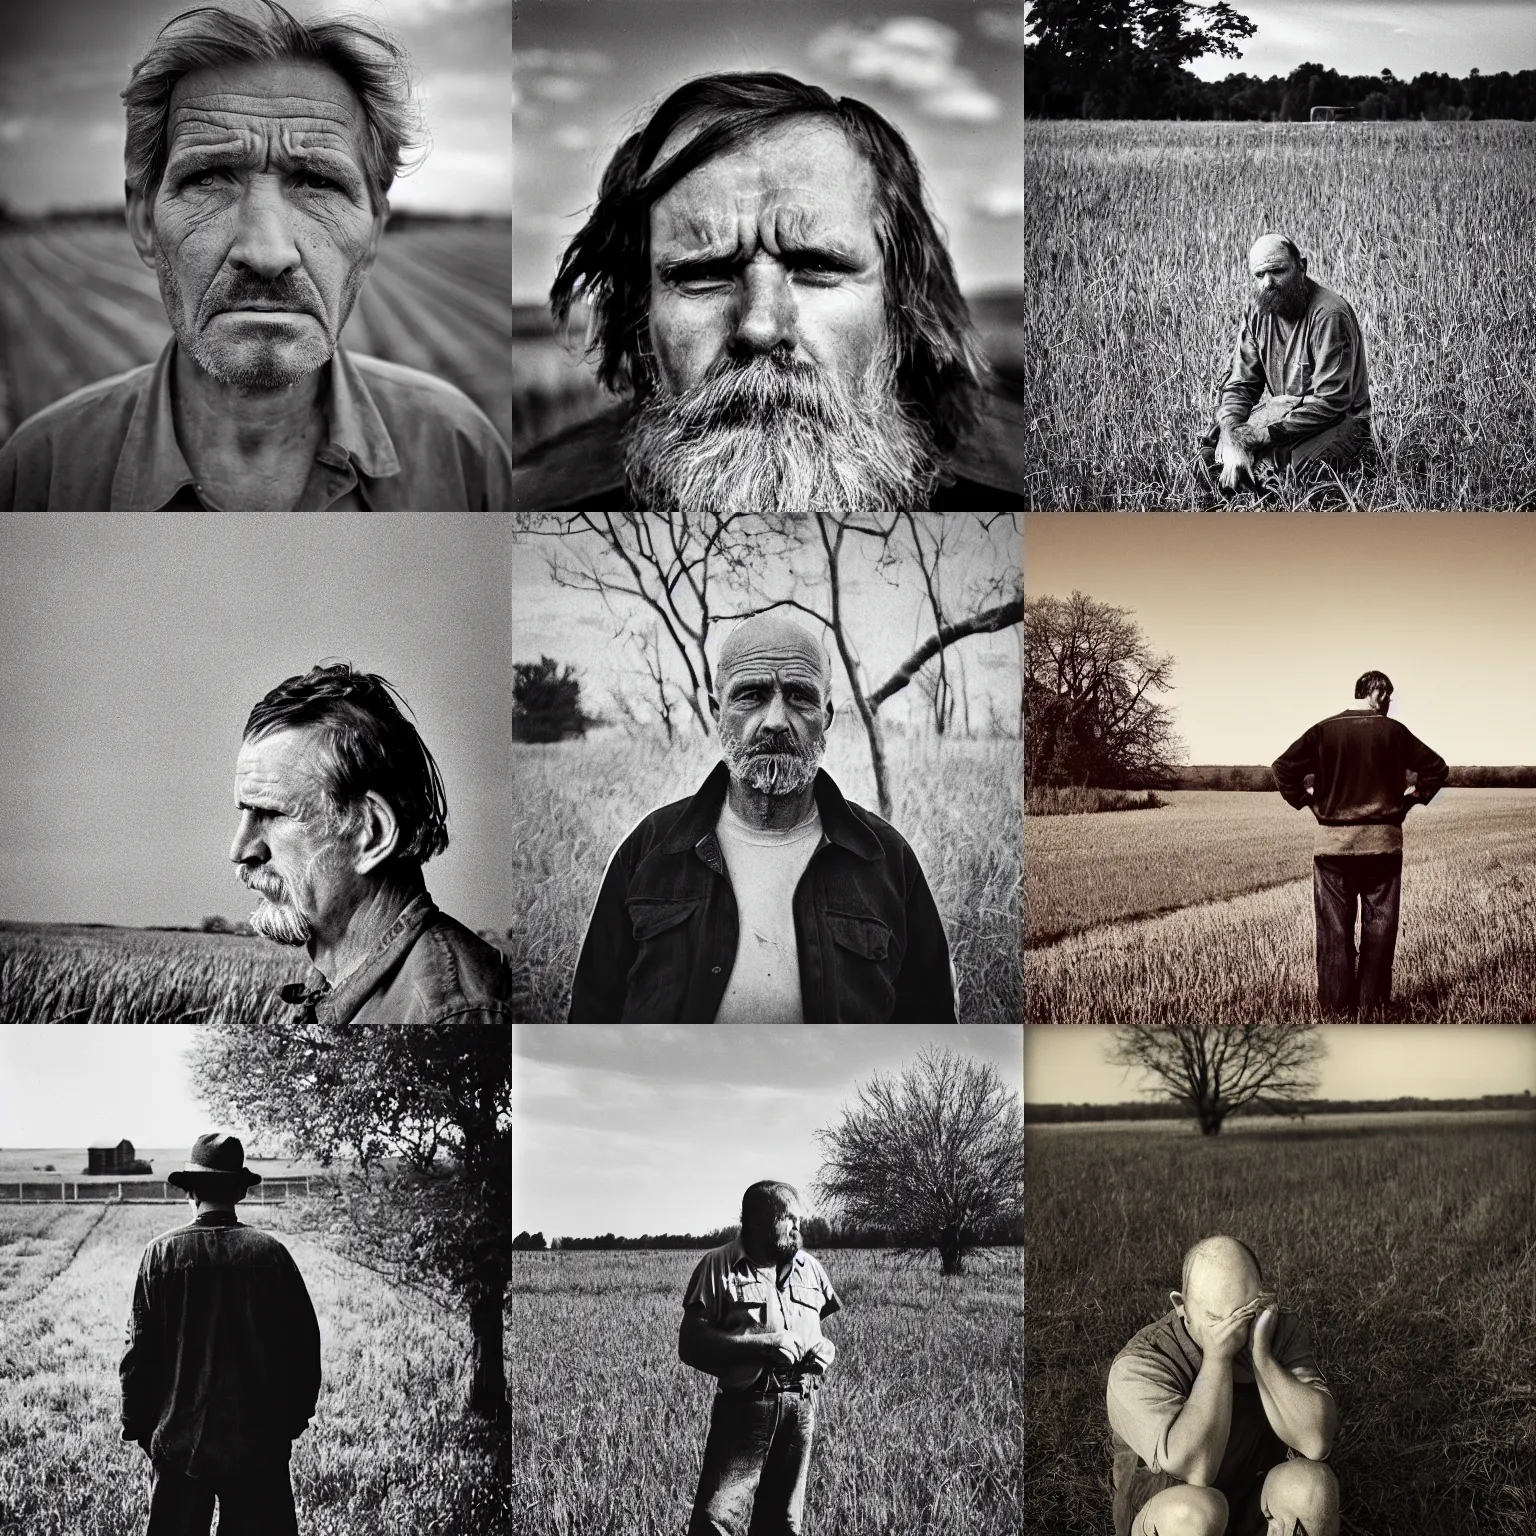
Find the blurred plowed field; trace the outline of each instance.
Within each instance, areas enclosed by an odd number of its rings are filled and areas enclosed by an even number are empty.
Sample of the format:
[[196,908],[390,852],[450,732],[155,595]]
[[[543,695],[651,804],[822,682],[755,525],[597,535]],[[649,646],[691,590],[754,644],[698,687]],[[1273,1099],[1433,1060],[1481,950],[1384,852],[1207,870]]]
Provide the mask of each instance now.
[[[153,361],[170,333],[154,274],[140,262],[124,227],[77,223],[0,233],[0,442],[31,414],[80,387]],[[506,223],[411,224],[385,234],[375,266],[341,335],[347,348],[427,371],[459,386],[486,412],[506,440],[512,436],[510,231]]]

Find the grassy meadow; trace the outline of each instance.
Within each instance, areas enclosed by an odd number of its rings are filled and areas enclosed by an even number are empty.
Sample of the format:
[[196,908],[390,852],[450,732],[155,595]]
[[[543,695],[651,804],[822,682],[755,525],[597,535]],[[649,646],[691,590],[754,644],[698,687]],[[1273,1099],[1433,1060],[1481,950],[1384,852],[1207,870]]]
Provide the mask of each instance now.
[[[611,854],[645,814],[694,793],[720,757],[714,744],[692,736],[669,748],[665,741],[601,730],[582,741],[513,747],[515,796],[511,910],[518,914],[508,940],[514,972],[528,980],[527,1019],[562,1020],[568,1011],[570,983],[591,911]],[[967,1022],[1016,1022],[1020,1017],[1020,757],[1017,739],[949,740],[941,746],[892,736],[887,741],[894,825],[912,845],[934,895],[948,935],[959,988],[959,1018]],[[825,765],[848,799],[874,810],[876,800],[863,732],[833,725]]]
[[[820,1395],[806,1506],[806,1530],[855,1536],[1012,1536],[1026,1529],[1020,1492],[1022,1361],[1018,1259],[1012,1252],[946,1280],[932,1267],[900,1269],[883,1254],[863,1249],[822,1255],[845,1306],[825,1327],[838,1352]],[[685,1528],[697,1482],[715,1381],[680,1364],[675,1347],[683,1292],[699,1252],[644,1251],[514,1254],[512,1301],[513,1502],[540,1536],[673,1536]]]
[[1113,1357],[1137,1330],[1167,1312],[1184,1250],[1201,1236],[1224,1231],[1250,1243],[1285,1303],[1300,1306],[1310,1322],[1320,1364],[1339,1408],[1340,1428],[1330,1459],[1342,1487],[1342,1536],[1527,1536],[1536,1524],[1530,1336],[1536,1323],[1536,1211],[1530,1196],[1536,1165],[1536,1116],[1515,1112],[1402,1117],[1377,1115],[1315,1117],[1302,1125],[1260,1119],[1231,1122],[1219,1137],[1203,1140],[1189,1123],[1027,1128],[1025,1499],[1032,1532],[1087,1533],[1111,1530],[1111,1461],[1104,1386]]
[[[1313,820],[1271,795],[1221,791],[1170,791],[1167,807],[1138,814],[1032,817],[1026,821],[1026,1017],[1034,1023],[1219,1022],[1258,1018],[1311,1019],[1315,1008],[1314,925],[1311,884]],[[1446,790],[1426,809],[1412,812],[1405,828],[1405,857],[1393,1005],[1396,1020],[1431,1023],[1536,1023],[1536,792],[1524,790]]]
[[1536,392],[1520,363],[1536,343],[1526,254],[1536,233],[1536,124],[1510,122],[1313,124],[1034,122],[1027,124],[1025,236],[1032,282],[1025,320],[1026,400],[1034,416],[1030,495],[1037,508],[1187,508],[1202,504],[1193,462],[1233,350],[1247,293],[1246,252],[1262,231],[1286,233],[1309,258],[1309,274],[1352,304],[1364,334],[1380,464],[1329,488],[1334,503],[1356,507],[1512,509],[1536,507]]
[[[183,1222],[185,1208],[49,1205],[0,1208],[0,1536],[139,1536],[147,1519],[149,1470],[142,1452],[120,1440],[118,1369],[139,1256],[150,1238]],[[469,1353],[468,1322],[387,1287],[373,1275],[298,1233],[279,1232],[302,1272],[320,1320],[324,1379],[315,1419],[293,1448],[292,1473],[301,1529],[309,1536],[493,1536],[509,1530],[503,1445],[460,1414]],[[241,1210],[249,1224],[277,1228],[277,1213]]]

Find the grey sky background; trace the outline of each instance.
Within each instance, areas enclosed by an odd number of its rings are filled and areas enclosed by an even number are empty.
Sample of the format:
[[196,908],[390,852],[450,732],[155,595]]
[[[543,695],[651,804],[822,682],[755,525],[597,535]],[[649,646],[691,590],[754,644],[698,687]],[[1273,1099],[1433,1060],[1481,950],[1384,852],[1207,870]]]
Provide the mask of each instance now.
[[[1450,1098],[1536,1091],[1536,1028],[1511,1026],[1350,1026],[1321,1026],[1327,1055],[1321,1066],[1320,1097],[1341,1099],[1413,1097]],[[1024,1056],[1027,1103],[1117,1103],[1139,1100],[1150,1079],[1104,1060],[1113,1032],[1106,1027],[1038,1026],[1025,1029]]]
[[1021,1092],[1020,1032],[1017,1026],[823,1025],[742,1029],[731,1026],[553,1025],[514,1025],[513,1229],[545,1232],[545,1237],[704,1231],[737,1221],[742,1190],[761,1178],[782,1178],[806,1191],[821,1161],[814,1131],[835,1125],[875,1073],[896,1074],[930,1044],[991,1064],[1014,1093]]
[[248,711],[272,686],[324,659],[382,674],[400,689],[446,781],[451,846],[424,868],[429,888],[442,908],[472,927],[504,929],[510,922],[506,859],[510,843],[508,533],[505,521],[478,514],[6,514],[0,526],[0,919],[194,925],[205,915],[244,916],[254,904],[227,858],[235,827],[233,767]]
[[[4,56],[0,61],[0,197],[22,212],[122,204],[125,117],[119,94],[162,24],[194,5],[192,0],[30,0],[6,7]],[[418,170],[396,180],[390,194],[392,206],[423,211],[509,213],[511,205],[511,0],[284,0],[285,8],[301,20],[342,12],[358,13],[395,31],[409,54],[433,146]],[[233,8],[255,9],[251,0],[225,0]]]
[[[609,692],[614,685],[641,691],[645,677],[619,637],[627,613],[649,622],[634,600],[615,598],[611,609],[600,596],[561,588],[550,578],[546,556],[594,546],[592,534],[570,539],[518,534],[513,553],[513,660],[535,662],[544,654],[576,666],[583,685],[583,707],[614,715]],[[910,558],[882,571],[876,568],[873,541],[850,537],[845,547],[843,604],[867,682],[878,687],[933,629],[921,572]],[[973,520],[935,514],[946,525],[949,547],[941,586],[951,618],[970,612],[962,597],[1019,568],[1019,539],[1011,522],[1000,518],[988,529]],[[1019,688],[1019,630],[1017,626],[995,634],[968,636],[948,651],[952,682],[959,687],[961,665],[970,697],[973,729],[986,730],[989,699],[1003,721],[1017,720]],[[826,612],[825,589],[819,578],[820,542],[811,533],[793,565],[769,569],[765,560],[753,574],[775,596],[792,595]],[[900,724],[922,715],[928,704],[913,684],[882,706],[881,719]],[[840,659],[830,644],[834,660],[833,705],[856,720]],[[748,604],[744,589],[727,585],[716,596],[719,612],[739,611]],[[715,657],[730,628],[728,623],[711,632],[710,654]],[[815,631],[814,620],[790,613]]]

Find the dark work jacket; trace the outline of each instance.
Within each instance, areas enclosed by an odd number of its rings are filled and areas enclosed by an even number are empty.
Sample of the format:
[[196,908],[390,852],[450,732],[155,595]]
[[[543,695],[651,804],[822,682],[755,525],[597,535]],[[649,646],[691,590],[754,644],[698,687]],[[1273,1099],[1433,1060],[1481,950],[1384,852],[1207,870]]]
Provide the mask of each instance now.
[[[715,829],[728,786],[728,769],[722,761],[693,797],[651,812],[622,843],[609,863],[577,965],[569,1017],[572,1022],[713,1022],[727,987],[738,944],[739,912]],[[846,801],[828,773],[818,770],[814,790],[823,834],[792,897],[804,1018],[808,1022],[954,1022],[955,1008],[949,950],[939,915],[917,859],[904,839],[884,819]]]
[[[518,511],[563,511],[634,510],[626,490],[623,436],[633,406],[624,404],[543,440],[520,455],[511,477],[511,508]],[[947,467],[954,483],[939,487],[925,510],[942,511],[1019,510],[1025,507],[1023,454],[1027,426],[1022,407],[1003,397],[988,395],[978,428],[959,444]]]
[[[1272,764],[1281,797],[1298,810],[1310,805],[1319,823],[1327,825],[1402,824],[1413,804],[1427,804],[1445,784],[1449,774],[1446,763],[1399,722],[1367,708],[1345,710],[1314,725]],[[1415,798],[1405,796],[1409,772],[1417,775]],[[1308,799],[1304,780],[1310,774],[1314,780],[1312,798]]]
[[233,1212],[213,1211],[152,1241],[141,1259],[121,1366],[123,1440],[147,1444],[154,1464],[188,1477],[213,1477],[288,1461],[291,1441],[304,1431],[315,1409],[321,1378],[319,1329],[304,1282],[286,1247],[271,1235],[239,1223]]

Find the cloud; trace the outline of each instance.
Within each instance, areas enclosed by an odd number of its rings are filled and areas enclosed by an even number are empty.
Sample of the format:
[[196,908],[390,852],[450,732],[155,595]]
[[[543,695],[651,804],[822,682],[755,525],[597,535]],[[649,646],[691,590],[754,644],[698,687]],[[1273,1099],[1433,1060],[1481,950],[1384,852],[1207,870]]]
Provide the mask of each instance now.
[[992,186],[978,193],[971,201],[971,210],[980,217],[991,220],[1008,221],[1022,218],[1024,210],[1024,194],[1022,186],[1004,183]]
[[29,134],[32,120],[24,116],[14,118],[0,119],[0,141],[7,142],[18,142]]
[[926,17],[894,17],[871,30],[840,22],[816,36],[807,49],[812,62],[853,80],[885,85],[913,98],[923,115],[941,119],[976,123],[993,121],[1002,113],[999,100],[979,85],[971,71],[955,62],[961,40],[958,31]]
[[514,50],[513,63],[514,73],[534,75],[544,73],[585,74],[589,75],[606,73],[612,68],[612,59],[600,51],[577,50],[522,49]]
[[529,90],[535,95],[545,100],[560,103],[567,103],[579,100],[586,95],[588,88],[587,82],[579,78],[565,75],[541,75],[529,80]]
[[556,147],[573,152],[584,152],[593,148],[599,136],[592,130],[584,126],[575,124],[567,124],[555,130],[551,137]]

